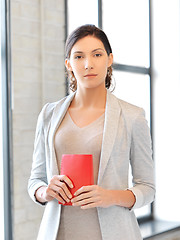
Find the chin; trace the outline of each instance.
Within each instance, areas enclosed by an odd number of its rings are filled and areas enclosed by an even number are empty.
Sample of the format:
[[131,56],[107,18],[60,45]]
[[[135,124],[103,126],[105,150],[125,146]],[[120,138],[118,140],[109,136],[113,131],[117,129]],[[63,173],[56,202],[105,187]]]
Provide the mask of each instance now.
[[89,88],[105,88],[105,82],[104,81],[99,83],[95,82],[95,83],[92,82],[85,85],[84,86],[84,87]]

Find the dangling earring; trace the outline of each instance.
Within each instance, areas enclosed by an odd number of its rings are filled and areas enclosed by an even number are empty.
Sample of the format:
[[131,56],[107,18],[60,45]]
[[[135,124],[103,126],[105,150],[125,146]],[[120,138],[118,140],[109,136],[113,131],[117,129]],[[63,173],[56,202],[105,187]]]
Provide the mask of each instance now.
[[72,83],[75,79],[74,74],[71,70],[71,72],[69,72],[69,78],[71,82],[72,80]]
[[112,75],[112,67],[110,67],[112,66],[108,67],[107,71],[107,75],[110,79]]
[[[114,77],[112,73],[113,71],[112,66],[110,66],[109,68],[108,66],[106,80],[105,85],[108,90],[109,88],[111,92],[113,92],[115,88],[115,81]],[[112,82],[113,79],[113,84]]]
[[77,89],[77,81],[74,75],[73,71],[71,71],[70,73],[69,71],[69,76],[70,84],[69,82],[70,88],[72,91],[76,91]]

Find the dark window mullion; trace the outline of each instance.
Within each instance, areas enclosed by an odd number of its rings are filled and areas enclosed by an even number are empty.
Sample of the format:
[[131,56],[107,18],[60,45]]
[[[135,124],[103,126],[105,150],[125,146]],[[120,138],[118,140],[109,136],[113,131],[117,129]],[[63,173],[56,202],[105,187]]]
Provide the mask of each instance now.
[[11,60],[10,51],[10,0],[3,0],[1,6],[1,34],[2,40],[1,44],[2,54],[1,59],[2,57],[2,110],[3,114],[2,118],[3,128],[3,162],[4,184],[4,219],[5,235],[5,239],[12,240],[12,183],[11,179],[12,173],[11,171],[12,167],[11,165],[12,161],[12,135],[11,137],[12,130],[11,125],[12,127],[11,98],[11,82],[10,84],[11,78],[11,65],[10,58]]
[[[149,76],[150,74],[150,126],[152,142],[152,150],[153,148],[153,81],[152,77],[153,79],[152,72],[152,2],[153,1],[149,0],[149,62],[150,66],[149,67],[150,71]],[[151,217],[153,220],[154,216],[154,203],[151,203]],[[154,160],[154,157],[153,158]]]
[[102,29],[103,28],[103,24],[102,15],[103,14],[102,11],[102,0],[98,0],[98,27]]
[[145,74],[149,74],[150,76],[150,68],[141,67],[128,65],[121,64],[115,63],[113,63],[113,69],[118,71],[122,71],[134,73]]

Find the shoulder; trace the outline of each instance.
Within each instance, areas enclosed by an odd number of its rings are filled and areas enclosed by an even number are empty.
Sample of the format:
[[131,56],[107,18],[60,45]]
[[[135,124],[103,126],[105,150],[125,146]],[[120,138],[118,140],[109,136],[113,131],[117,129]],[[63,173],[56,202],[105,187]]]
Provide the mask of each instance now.
[[70,100],[72,97],[72,95],[69,95],[55,102],[50,103],[46,103],[43,107],[39,115],[39,119],[41,119],[41,121],[45,122],[49,122],[52,117],[53,114],[56,108],[61,108],[66,102],[70,101]]
[[117,98],[114,94],[110,93],[109,95],[110,103],[110,108],[113,108],[113,111],[118,111],[120,112],[120,116],[119,120],[122,120],[124,123],[126,127],[130,132],[135,130],[137,129],[138,131],[143,130],[143,129],[148,127],[148,123],[146,118],[145,117],[145,112],[143,108],[139,107],[121,99]]
[[119,100],[119,103],[121,107],[122,111],[122,115],[126,122],[127,126],[129,126],[131,130],[139,132],[144,131],[145,128],[149,128],[148,125],[147,119],[145,117],[145,113],[144,109],[132,104],[122,100]]
[[46,103],[43,107],[41,111],[41,115],[42,114],[44,119],[51,117],[53,113],[55,108],[58,106],[62,105],[65,101],[67,97],[67,96],[62,99],[58,101],[49,103]]
[[119,104],[122,110],[123,114],[133,118],[135,119],[136,118],[140,115],[145,115],[144,109],[138,106],[132,104],[123,100],[119,99]]
[[144,134],[150,135],[149,130],[149,128],[147,120],[145,116],[145,112],[143,108],[137,106],[113,96],[115,102],[117,102],[117,105],[120,110],[120,119],[124,121],[125,125],[130,133],[137,135]]
[[114,95],[115,94],[110,93],[109,92],[112,104],[117,106],[121,111],[121,113],[124,117],[133,120],[131,119],[136,119],[139,115],[143,115],[144,116],[145,114],[144,109],[138,106],[134,105],[133,104],[118,98]]

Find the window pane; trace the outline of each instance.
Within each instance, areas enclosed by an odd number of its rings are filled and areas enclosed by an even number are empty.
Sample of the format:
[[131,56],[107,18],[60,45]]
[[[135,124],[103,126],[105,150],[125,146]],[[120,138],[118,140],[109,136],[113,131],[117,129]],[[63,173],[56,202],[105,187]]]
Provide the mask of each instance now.
[[113,71],[113,75],[115,80],[115,86],[114,94],[121,99],[126,101],[143,108],[145,110],[146,114],[146,118],[150,126],[150,82],[149,75],[137,74],[125,72],[117,71]]
[[133,65],[145,67],[149,67],[149,0],[111,0],[111,2],[104,0],[103,3],[103,28],[107,35],[110,41],[114,55],[114,61],[122,64]]
[[70,34],[76,27],[77,27],[84,24],[95,24],[97,27],[98,23],[98,1],[96,0],[87,1],[81,0],[68,0],[68,30]]

